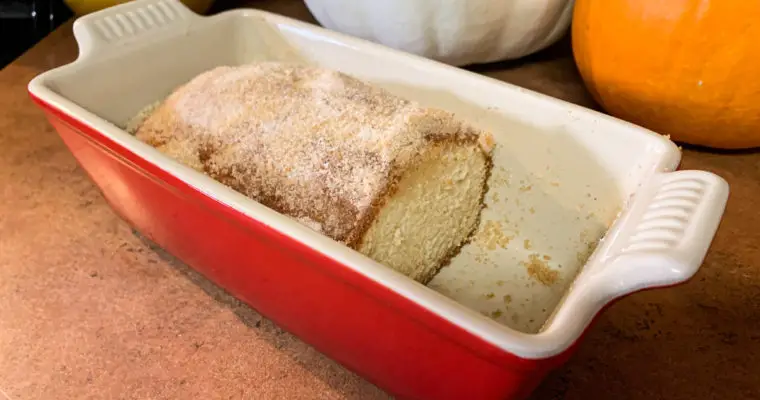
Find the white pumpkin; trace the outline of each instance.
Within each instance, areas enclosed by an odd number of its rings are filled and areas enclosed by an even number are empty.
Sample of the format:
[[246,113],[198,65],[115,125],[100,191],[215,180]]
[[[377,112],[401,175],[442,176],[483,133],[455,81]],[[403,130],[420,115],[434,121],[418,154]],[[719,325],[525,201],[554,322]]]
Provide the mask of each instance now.
[[573,0],[305,0],[306,5],[320,24],[327,28],[408,52],[458,66],[491,62],[519,58],[542,49],[554,43],[567,31],[572,17]]

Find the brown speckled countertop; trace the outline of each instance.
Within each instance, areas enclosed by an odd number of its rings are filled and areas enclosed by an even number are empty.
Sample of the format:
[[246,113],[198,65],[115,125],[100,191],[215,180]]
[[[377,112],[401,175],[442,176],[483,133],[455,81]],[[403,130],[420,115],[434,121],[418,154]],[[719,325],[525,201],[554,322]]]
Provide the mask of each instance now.
[[[247,308],[210,283],[135,236],[127,225],[115,216],[26,93],[26,84],[36,74],[74,59],[77,51],[69,22],[0,73],[0,329],[0,400],[110,398],[139,399],[373,399],[387,396]],[[549,377],[534,395],[535,399],[760,399],[760,210],[760,152],[721,154],[686,150],[682,167],[714,171],[728,180],[732,191],[724,221],[700,273],[688,285],[636,294],[616,303],[601,316],[569,364]],[[590,107],[594,107],[579,81],[565,42],[525,61],[477,68],[479,72]],[[308,13],[299,0],[251,1],[254,6],[308,19]]]

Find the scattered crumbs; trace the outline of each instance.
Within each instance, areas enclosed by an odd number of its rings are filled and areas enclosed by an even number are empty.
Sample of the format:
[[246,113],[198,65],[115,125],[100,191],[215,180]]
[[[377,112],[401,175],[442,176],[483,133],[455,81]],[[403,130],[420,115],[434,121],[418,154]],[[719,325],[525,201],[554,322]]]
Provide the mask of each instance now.
[[535,214],[536,211],[535,211],[534,207],[530,207],[529,210],[529,211],[531,214]]
[[519,321],[519,315],[515,314],[514,313],[511,317],[511,319],[514,323],[518,323]]
[[490,313],[486,311],[481,311],[480,313],[485,316],[488,317],[490,317]]
[[494,184],[490,186],[503,186],[510,187],[510,173],[501,166],[492,174],[491,181]]
[[501,223],[497,221],[487,221],[481,231],[476,236],[476,242],[479,246],[488,250],[495,250],[497,247],[506,248],[513,237],[505,235],[502,229]]
[[504,303],[508,305],[509,304],[512,302],[512,299],[511,295],[504,295],[503,298]]
[[491,198],[492,202],[496,203],[500,200],[498,192],[495,192],[495,190],[491,196]]
[[529,239],[525,239],[524,242],[524,247],[527,251],[528,250],[532,249],[532,243]]
[[480,253],[478,253],[474,255],[474,257],[475,261],[481,264],[484,264],[488,262],[489,260],[488,256],[486,254]]
[[490,315],[491,315],[492,318],[498,318],[502,316],[503,312],[501,310],[497,309],[497,310],[492,311]]
[[529,321],[529,323],[534,323],[535,321],[535,320],[531,318]]
[[587,193],[587,197],[590,198],[592,197],[591,193]]
[[474,286],[475,284],[475,280],[469,280],[470,286]]
[[579,263],[585,263],[588,259],[593,253],[597,245],[596,241],[595,242],[589,243],[587,248],[585,251],[581,251],[576,254],[576,258]]
[[593,212],[589,213],[586,217],[586,220],[589,220],[595,217],[595,213]]
[[542,258],[547,261],[551,260],[551,256],[547,255],[543,255],[543,257]]
[[559,182],[557,181],[551,181],[550,184],[552,186],[557,187],[559,186]]
[[530,191],[532,189],[532,185],[524,185],[520,187],[519,190],[525,192]]
[[497,280],[496,283],[497,286],[502,286],[506,283],[502,280]]
[[490,293],[485,294],[485,298],[487,299],[491,299],[495,297],[495,294],[492,292],[488,292]]
[[536,281],[546,286],[554,285],[559,277],[558,271],[551,269],[545,260],[539,258],[538,254],[531,254],[528,261],[521,263],[527,267],[528,275]]
[[542,308],[542,312],[546,313],[545,312],[548,310],[546,308]]
[[580,232],[579,237],[580,242],[584,244],[588,243],[592,241],[592,237],[591,233],[587,230],[584,230]]

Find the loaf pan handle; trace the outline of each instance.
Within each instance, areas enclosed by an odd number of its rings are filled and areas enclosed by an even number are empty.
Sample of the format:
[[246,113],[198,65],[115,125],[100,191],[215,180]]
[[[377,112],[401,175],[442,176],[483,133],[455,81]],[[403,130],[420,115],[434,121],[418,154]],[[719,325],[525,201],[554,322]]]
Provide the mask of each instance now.
[[186,30],[193,21],[203,18],[189,9],[180,0],[136,0],[114,6],[77,18],[73,25],[73,32],[79,47],[79,59],[96,54],[118,50],[147,35],[158,36],[168,33]]
[[611,297],[618,297],[646,288],[674,285],[690,279],[699,269],[713,240],[726,206],[729,190],[726,180],[710,172],[689,170],[658,174],[633,202],[630,212],[625,215],[615,236],[607,238],[612,243],[594,278],[598,290]]

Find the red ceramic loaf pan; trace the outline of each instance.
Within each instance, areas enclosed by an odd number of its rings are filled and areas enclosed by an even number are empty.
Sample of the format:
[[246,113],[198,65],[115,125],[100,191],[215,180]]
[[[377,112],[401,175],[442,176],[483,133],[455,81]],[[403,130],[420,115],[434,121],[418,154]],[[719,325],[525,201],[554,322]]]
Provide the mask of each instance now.
[[[174,0],[137,0],[77,19],[73,29],[81,51],[75,62],[41,74],[29,84],[29,92],[115,211],[136,229],[288,331],[395,396],[410,399],[524,399],[550,370],[564,362],[596,314],[613,300],[639,290],[683,283],[698,270],[719,224],[729,192],[723,179],[703,171],[675,171],[681,156],[676,146],[665,138],[628,123],[527,90],[290,19],[256,10],[235,10],[208,17],[199,17]],[[125,132],[125,123],[144,107],[166,96],[172,89],[213,66],[242,64],[256,60],[279,60],[310,63],[346,72],[428,105],[445,108],[493,133],[497,146],[483,226],[501,227],[504,240],[490,246],[482,231],[429,286],[423,286],[169,158]]]

